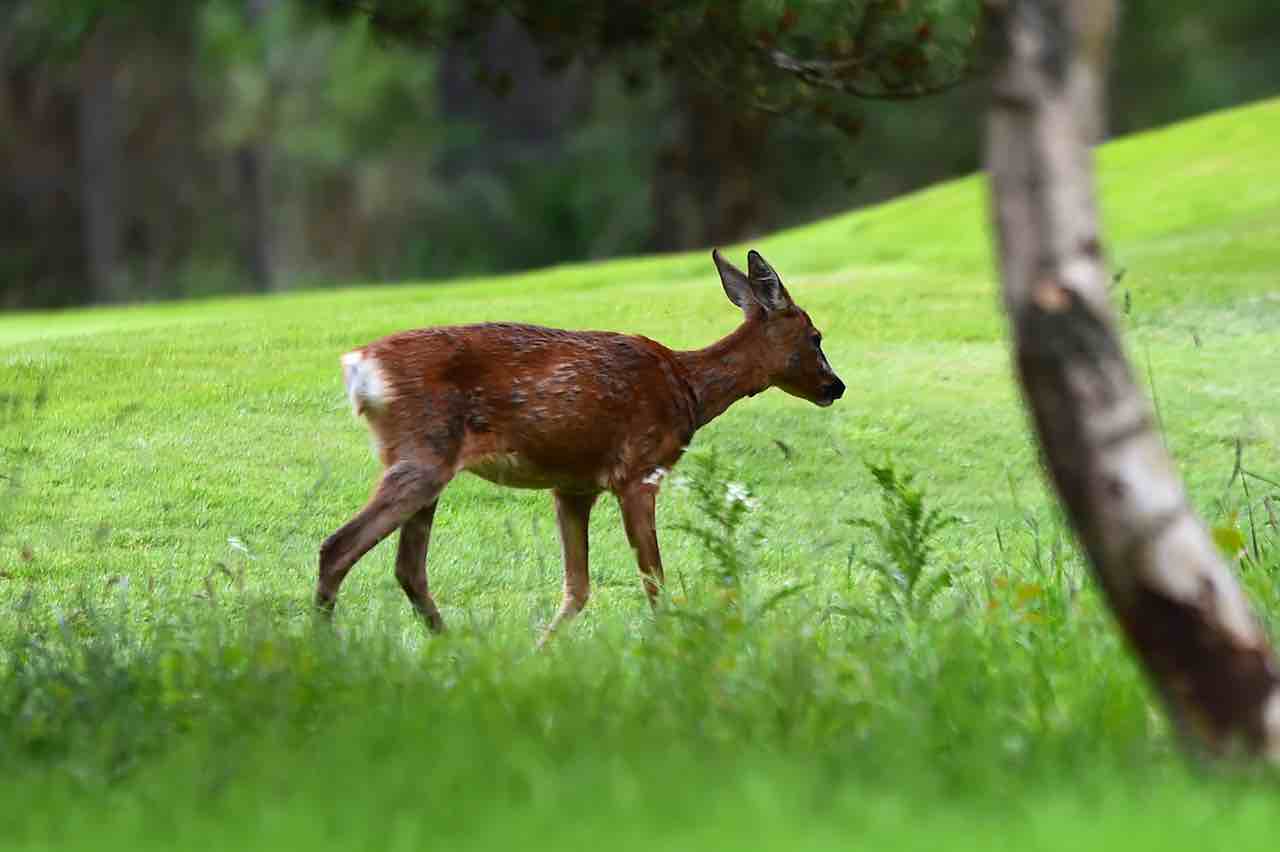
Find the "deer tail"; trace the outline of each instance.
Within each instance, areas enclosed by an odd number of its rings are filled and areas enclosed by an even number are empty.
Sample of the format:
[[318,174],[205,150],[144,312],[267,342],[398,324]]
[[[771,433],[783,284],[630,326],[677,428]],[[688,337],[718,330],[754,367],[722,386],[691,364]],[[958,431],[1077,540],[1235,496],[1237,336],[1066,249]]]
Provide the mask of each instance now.
[[368,357],[363,350],[355,350],[344,355],[342,359],[344,382],[354,414],[358,417],[385,408],[389,398],[387,384],[384,378],[381,365],[376,358]]

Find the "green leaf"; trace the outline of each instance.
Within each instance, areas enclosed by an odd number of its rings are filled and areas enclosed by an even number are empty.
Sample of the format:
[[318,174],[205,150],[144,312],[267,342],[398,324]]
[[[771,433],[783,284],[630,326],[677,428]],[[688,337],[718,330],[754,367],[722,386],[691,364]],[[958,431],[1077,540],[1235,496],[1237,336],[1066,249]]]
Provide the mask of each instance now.
[[1244,553],[1245,540],[1241,531],[1233,525],[1215,526],[1211,531],[1214,542],[1222,553],[1228,558],[1234,560],[1239,558]]
[[759,618],[778,605],[787,599],[803,591],[809,587],[812,583],[801,583],[799,584],[787,586],[774,593],[768,598],[756,609],[755,617]]

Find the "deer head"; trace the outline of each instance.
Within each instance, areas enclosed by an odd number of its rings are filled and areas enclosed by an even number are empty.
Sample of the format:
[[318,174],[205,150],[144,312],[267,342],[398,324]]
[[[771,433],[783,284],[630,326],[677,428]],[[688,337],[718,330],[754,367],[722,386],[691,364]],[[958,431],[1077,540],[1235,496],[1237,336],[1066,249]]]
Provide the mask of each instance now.
[[748,252],[748,272],[744,273],[714,249],[713,255],[725,292],[731,302],[742,309],[747,324],[755,327],[761,341],[757,357],[770,385],[820,406],[829,406],[844,393],[845,385],[834,372],[821,349],[822,336],[806,312],[794,303],[775,270],[757,251]]

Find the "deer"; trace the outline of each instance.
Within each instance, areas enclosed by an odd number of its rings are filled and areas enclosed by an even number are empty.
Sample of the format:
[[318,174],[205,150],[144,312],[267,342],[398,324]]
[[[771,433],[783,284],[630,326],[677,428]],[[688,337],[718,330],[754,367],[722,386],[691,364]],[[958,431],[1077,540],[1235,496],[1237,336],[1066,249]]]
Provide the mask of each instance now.
[[846,390],[822,351],[822,334],[790,296],[776,271],[756,250],[749,251],[746,274],[713,249],[712,256],[726,297],[744,313],[737,329],[703,349],[677,352],[647,337],[603,331],[570,331],[507,322],[430,327],[393,334],[342,355],[344,384],[355,416],[366,420],[384,470],[366,506],[322,543],[314,602],[319,614],[331,619],[339,587],[358,559],[399,528],[394,575],[410,603],[432,633],[446,627],[427,583],[426,556],[440,493],[463,471],[502,486],[552,491],[563,558],[563,600],[542,636],[544,641],[583,610],[589,598],[588,518],[601,492],[615,494],[650,606],[657,610],[665,578],[655,523],[656,497],[663,479],[679,460],[697,432],[739,400],[773,387],[822,407],[831,406]]

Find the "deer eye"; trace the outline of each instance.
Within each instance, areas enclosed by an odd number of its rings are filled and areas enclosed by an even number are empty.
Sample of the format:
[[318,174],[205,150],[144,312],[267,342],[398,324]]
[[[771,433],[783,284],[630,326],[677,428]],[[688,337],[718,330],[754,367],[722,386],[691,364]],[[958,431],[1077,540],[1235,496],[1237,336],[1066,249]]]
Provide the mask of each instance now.
[[811,341],[815,347],[820,346],[822,339],[821,334],[816,332],[810,337]]

